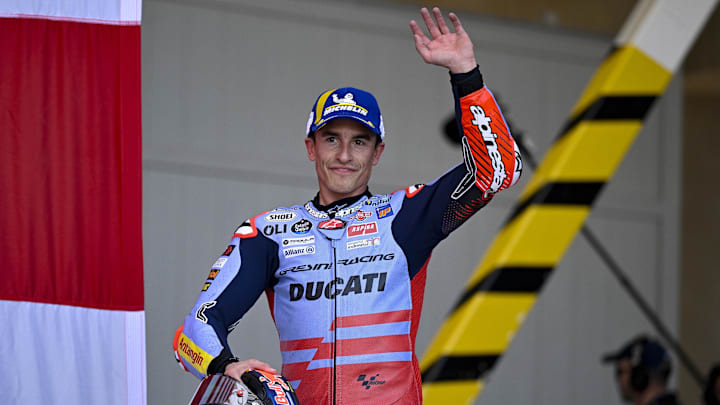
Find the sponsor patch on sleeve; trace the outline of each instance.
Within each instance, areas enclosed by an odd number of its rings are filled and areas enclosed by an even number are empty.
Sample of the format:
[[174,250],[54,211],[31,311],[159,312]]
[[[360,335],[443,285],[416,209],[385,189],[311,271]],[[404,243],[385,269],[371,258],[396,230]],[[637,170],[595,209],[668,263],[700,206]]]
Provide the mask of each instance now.
[[222,256],[228,256],[231,254],[235,247],[234,245],[228,245],[224,252],[223,252]]
[[207,373],[207,368],[212,360],[214,358],[198,346],[183,333],[182,333],[178,342],[178,351],[181,357],[188,363],[203,374]]

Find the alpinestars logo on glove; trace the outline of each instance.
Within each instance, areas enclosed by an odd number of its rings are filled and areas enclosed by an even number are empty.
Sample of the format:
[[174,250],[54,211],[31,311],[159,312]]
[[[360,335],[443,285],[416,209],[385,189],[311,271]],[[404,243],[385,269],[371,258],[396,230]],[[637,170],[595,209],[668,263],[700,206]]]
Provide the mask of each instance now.
[[490,125],[491,119],[485,115],[484,111],[481,106],[473,105],[470,110],[474,117],[472,124],[476,125],[482,136],[493,168],[493,178],[489,189],[491,193],[497,193],[506,177],[505,169],[502,157],[499,151],[496,139],[497,135],[492,132]]

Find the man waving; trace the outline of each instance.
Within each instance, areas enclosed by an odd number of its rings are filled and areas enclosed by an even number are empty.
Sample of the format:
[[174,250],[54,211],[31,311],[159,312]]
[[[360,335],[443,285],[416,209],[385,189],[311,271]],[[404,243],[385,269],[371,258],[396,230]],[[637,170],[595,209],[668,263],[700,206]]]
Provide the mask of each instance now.
[[422,400],[420,372],[415,352],[415,339],[421,312],[427,263],[435,246],[492,199],[494,194],[518,182],[522,166],[518,150],[491,92],[485,87],[474,54],[472,43],[456,15],[449,13],[452,31],[438,8],[420,11],[430,36],[426,35],[415,21],[410,22],[416,49],[425,62],[449,69],[463,148],[462,162],[431,183],[415,185],[388,195],[374,195],[367,189],[371,173],[385,149],[385,131],[379,105],[372,94],[349,86],[324,91],[313,104],[304,135],[308,158],[315,163],[319,192],[308,202],[267,211],[240,224],[223,255],[215,263],[197,301],[177,333],[174,346],[182,366],[199,377],[219,372],[237,378],[250,367],[275,372],[270,365],[256,360],[235,359],[227,342],[228,332],[265,291],[279,335],[283,362],[282,373],[295,388],[302,404],[383,403],[421,404]]

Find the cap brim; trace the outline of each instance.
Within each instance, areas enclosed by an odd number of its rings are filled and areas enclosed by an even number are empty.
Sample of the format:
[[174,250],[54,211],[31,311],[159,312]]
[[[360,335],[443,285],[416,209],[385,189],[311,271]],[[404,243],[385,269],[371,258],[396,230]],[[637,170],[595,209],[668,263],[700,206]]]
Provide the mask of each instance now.
[[375,128],[369,121],[361,119],[355,115],[347,115],[340,114],[327,118],[321,121],[316,127],[315,131],[316,131],[322,128],[330,122],[336,119],[341,118],[349,118],[357,121],[361,123],[365,126],[374,134],[379,135],[379,129]]

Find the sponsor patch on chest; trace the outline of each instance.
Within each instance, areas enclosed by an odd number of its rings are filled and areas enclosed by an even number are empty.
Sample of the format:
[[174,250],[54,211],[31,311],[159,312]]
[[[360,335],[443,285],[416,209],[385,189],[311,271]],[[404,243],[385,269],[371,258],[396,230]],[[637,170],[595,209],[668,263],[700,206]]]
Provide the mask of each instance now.
[[349,241],[346,246],[347,250],[351,250],[359,248],[376,246],[380,246],[380,237],[375,237],[373,238],[363,239],[359,240]]
[[378,219],[380,219],[391,216],[393,215],[392,205],[383,205],[385,206],[378,207],[376,210],[377,215]]
[[316,251],[315,245],[307,245],[309,246],[304,246],[292,247],[283,249],[283,254],[285,258],[288,258],[298,256],[314,254]]
[[368,222],[370,223],[357,224],[349,226],[347,232],[347,237],[354,237],[375,234],[378,232],[377,227],[377,222]]
[[315,237],[314,235],[310,235],[310,236],[294,238],[287,238],[282,240],[282,244],[284,247],[291,246],[310,244],[315,242]]

